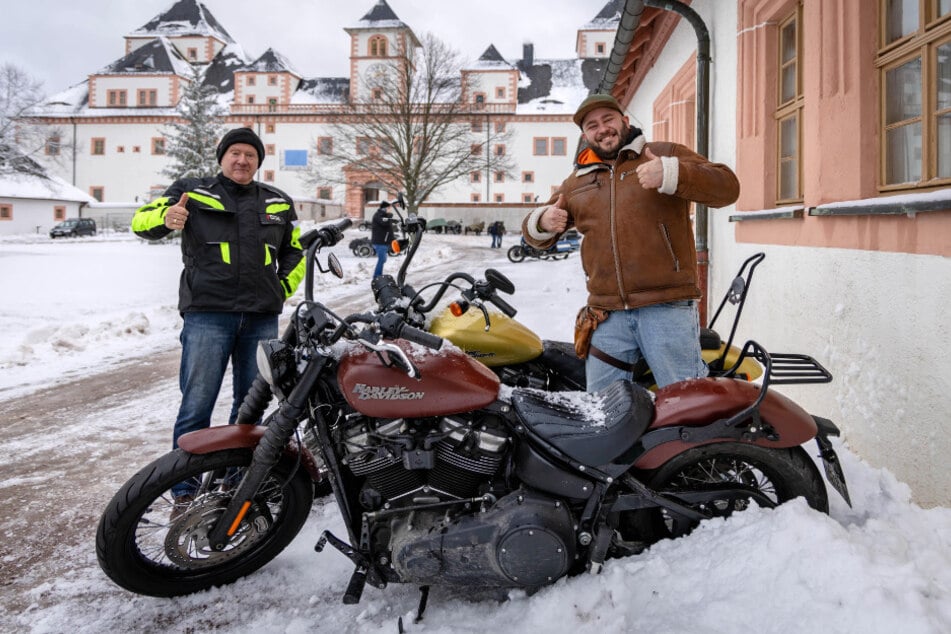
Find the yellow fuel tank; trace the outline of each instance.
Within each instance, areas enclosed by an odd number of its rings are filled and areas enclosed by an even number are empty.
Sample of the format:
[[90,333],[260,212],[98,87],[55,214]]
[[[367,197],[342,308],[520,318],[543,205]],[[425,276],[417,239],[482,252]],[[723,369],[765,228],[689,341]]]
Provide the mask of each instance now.
[[490,313],[490,329],[486,332],[484,316],[479,310],[471,309],[457,317],[447,307],[443,312],[432,320],[429,329],[431,333],[448,340],[474,358],[490,367],[521,363],[529,361],[541,355],[543,351],[543,343],[536,334],[514,319],[500,313]]

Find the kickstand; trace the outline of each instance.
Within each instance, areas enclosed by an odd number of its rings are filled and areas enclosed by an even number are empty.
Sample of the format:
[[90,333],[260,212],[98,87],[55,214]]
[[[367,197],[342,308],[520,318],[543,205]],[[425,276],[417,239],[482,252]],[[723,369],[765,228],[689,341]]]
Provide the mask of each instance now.
[[[421,595],[419,605],[417,611],[417,615],[414,620],[414,624],[420,623],[423,619],[423,615],[425,611],[428,599],[429,590],[429,586],[420,586]],[[405,634],[406,631],[403,624],[403,618],[401,615],[398,619],[398,634]]]
[[430,587],[428,585],[420,587],[421,595],[416,617],[414,623],[419,624],[423,619],[423,615],[427,606],[427,604]]

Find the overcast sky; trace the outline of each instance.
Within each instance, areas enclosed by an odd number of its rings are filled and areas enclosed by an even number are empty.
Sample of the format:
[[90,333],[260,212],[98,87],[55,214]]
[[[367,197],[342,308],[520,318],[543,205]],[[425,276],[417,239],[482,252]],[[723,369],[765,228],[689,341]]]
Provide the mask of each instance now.
[[[0,19],[0,63],[14,63],[42,82],[45,94],[54,94],[86,79],[87,75],[124,56],[124,36],[174,5],[176,0],[26,0],[16,3],[15,15]],[[386,0],[398,17],[418,34],[431,32],[460,51],[466,59],[475,60],[492,43],[507,60],[521,59],[523,42],[533,42],[536,58],[574,58],[576,30],[596,16],[608,0]],[[349,38],[343,29],[356,24],[377,0],[205,0],[204,4],[249,55],[256,58],[270,46],[286,56],[304,77],[343,77],[349,74]]]

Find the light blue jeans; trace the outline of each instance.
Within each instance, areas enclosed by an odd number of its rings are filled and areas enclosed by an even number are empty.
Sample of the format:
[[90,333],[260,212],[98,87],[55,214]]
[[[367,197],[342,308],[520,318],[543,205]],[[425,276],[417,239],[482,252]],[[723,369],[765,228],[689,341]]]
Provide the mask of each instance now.
[[[598,325],[592,337],[591,345],[624,362],[634,365],[643,358],[649,365],[659,388],[681,380],[706,376],[707,368],[701,356],[699,340],[699,318],[696,302],[686,300],[658,304],[635,309],[612,311],[607,320]],[[631,380],[631,373],[603,362],[589,354],[586,361],[587,390],[594,393],[619,379]]]
[[373,276],[373,280],[383,274],[383,268],[388,256],[389,246],[386,245],[372,244],[377,257],[376,267]]

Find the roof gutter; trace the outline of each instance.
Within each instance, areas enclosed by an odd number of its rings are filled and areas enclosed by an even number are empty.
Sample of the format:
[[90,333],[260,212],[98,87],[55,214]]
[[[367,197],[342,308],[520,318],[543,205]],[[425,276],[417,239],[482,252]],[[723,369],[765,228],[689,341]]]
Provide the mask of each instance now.
[[621,70],[640,20],[646,2],[639,0],[627,0],[623,9],[613,48],[607,65],[595,93],[609,94],[613,88]]

